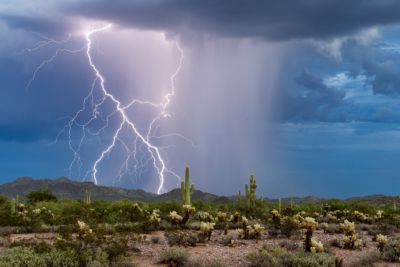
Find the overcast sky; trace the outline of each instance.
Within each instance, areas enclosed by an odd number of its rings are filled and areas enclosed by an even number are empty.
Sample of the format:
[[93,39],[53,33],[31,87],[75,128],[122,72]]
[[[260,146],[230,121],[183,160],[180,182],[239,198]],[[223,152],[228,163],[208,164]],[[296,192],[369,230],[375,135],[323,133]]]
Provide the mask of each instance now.
[[[95,175],[100,184],[139,188],[156,192],[160,184],[160,161],[154,161],[147,145],[128,127],[124,126],[111,149],[105,153],[121,123],[121,118],[112,99],[104,95],[88,59],[86,34],[91,30],[111,24],[110,28],[90,35],[93,62],[104,78],[107,91],[125,107],[134,99],[162,103],[171,88],[171,77],[176,90],[165,110],[172,116],[157,120],[147,141],[159,149],[161,158],[171,172],[165,172],[163,192],[180,185],[173,173],[183,175],[185,166],[190,166],[193,181],[199,189],[228,196],[242,190],[250,175],[255,174],[261,195],[270,197],[311,195],[333,197],[343,197],[372,194],[398,194],[400,166],[400,52],[400,2],[395,0],[355,1],[314,0],[284,1],[205,0],[199,1],[167,0],[66,1],[41,1],[5,0],[0,3],[0,156],[0,181],[5,182],[20,176],[39,178],[56,178],[69,175],[72,179],[93,181]],[[149,126],[161,109],[141,103],[126,110],[126,114],[142,136],[146,136]],[[72,125],[71,119],[83,108]],[[95,105],[101,103],[94,113]]]

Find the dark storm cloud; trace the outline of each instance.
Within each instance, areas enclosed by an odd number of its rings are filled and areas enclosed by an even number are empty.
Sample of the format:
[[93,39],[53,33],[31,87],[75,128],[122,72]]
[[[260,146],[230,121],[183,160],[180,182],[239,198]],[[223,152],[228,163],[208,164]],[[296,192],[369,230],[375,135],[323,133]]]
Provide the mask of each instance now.
[[18,29],[28,30],[34,32],[45,33],[54,36],[65,33],[72,28],[72,24],[64,17],[59,16],[57,17],[32,16],[27,16],[23,15],[13,14],[0,13],[0,21],[2,21],[10,27]]
[[399,22],[400,1],[390,0],[382,0],[368,1],[360,0],[348,1],[326,0],[300,0],[296,1],[282,0],[270,1],[260,0],[251,1],[239,0],[208,0],[196,1],[174,0],[167,1],[163,0],[132,1],[124,0],[110,1],[103,0],[99,1],[85,1],[64,6],[67,11],[73,14],[113,21],[126,26],[139,28],[169,30],[176,32],[187,29],[196,30],[228,36],[239,37],[258,37],[273,40],[285,40],[297,38],[327,38],[351,34],[365,28],[373,26],[390,24]]
[[308,71],[303,71],[298,77],[294,79],[294,82],[291,86],[283,87],[279,93],[278,101],[280,101],[280,107],[282,116],[281,119],[285,121],[334,121],[338,120],[341,121],[345,118],[337,118],[334,113],[334,109],[344,104],[345,91],[326,86],[320,77],[315,74]]
[[384,43],[374,46],[363,46],[352,43],[345,46],[343,49],[346,60],[353,65],[353,70],[354,74],[363,73],[371,78],[369,80],[375,94],[390,95],[395,95],[400,93],[400,55],[399,51],[390,49],[389,45]]

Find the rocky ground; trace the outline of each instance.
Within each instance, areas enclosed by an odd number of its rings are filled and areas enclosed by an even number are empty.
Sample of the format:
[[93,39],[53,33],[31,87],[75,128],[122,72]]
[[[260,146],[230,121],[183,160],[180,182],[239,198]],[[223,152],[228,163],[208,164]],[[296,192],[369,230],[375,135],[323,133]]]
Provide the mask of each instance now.
[[[233,246],[224,245],[224,240],[226,237],[221,230],[215,230],[210,241],[204,244],[199,244],[195,247],[187,247],[191,260],[202,262],[205,266],[217,259],[219,262],[223,262],[227,266],[249,266],[245,255],[264,247],[271,248],[277,246],[283,246],[289,249],[300,249],[302,241],[300,235],[294,236],[290,238],[272,238],[267,234],[263,235],[260,241],[252,240],[238,240],[236,230],[230,230],[228,234],[235,238]],[[158,263],[162,251],[167,250],[169,246],[163,232],[160,231],[149,234],[141,235],[141,241],[131,241],[127,261],[139,266],[163,266]],[[316,231],[313,237],[322,242],[326,251],[344,259],[344,266],[354,266],[354,264],[361,266],[366,266],[359,261],[377,253],[376,243],[372,241],[372,237],[365,232],[360,232],[359,235],[364,241],[365,245],[362,250],[346,250],[330,246],[330,241],[334,239],[342,239],[344,235],[338,234],[328,234],[321,231]],[[0,246],[3,251],[11,242],[37,239],[50,242],[56,237],[56,234],[48,233],[42,233],[38,234],[13,234],[6,238],[4,237],[0,239]],[[393,263],[378,262],[373,266],[400,266],[399,264]],[[137,240],[137,235],[132,235],[132,240]]]

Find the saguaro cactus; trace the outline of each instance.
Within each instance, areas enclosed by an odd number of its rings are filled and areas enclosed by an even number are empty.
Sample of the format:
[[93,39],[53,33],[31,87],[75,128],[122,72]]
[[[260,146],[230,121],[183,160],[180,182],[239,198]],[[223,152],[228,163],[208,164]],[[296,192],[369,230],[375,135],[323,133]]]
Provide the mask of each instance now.
[[85,192],[85,204],[90,205],[91,203],[91,193],[90,191],[86,189]]
[[246,184],[245,188],[247,207],[248,213],[253,214],[254,214],[256,202],[256,192],[257,186],[256,181],[253,175],[251,175],[250,178],[250,185],[248,185]]
[[191,205],[191,195],[194,193],[195,189],[194,184],[190,185],[190,172],[188,166],[185,171],[185,181],[182,181],[181,184],[181,196],[182,204],[187,205]]

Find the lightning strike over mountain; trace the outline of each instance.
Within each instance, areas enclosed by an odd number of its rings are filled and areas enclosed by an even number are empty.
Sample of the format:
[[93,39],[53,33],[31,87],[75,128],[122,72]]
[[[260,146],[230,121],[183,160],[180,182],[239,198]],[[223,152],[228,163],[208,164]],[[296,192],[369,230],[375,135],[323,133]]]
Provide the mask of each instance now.
[[[99,166],[119,143],[127,153],[119,171],[115,177],[113,183],[122,178],[126,174],[131,172],[130,165],[132,160],[134,172],[137,173],[147,162],[143,163],[143,158],[139,160],[137,156],[140,151],[140,148],[144,147],[155,170],[159,180],[158,186],[156,191],[158,195],[164,191],[164,185],[167,175],[177,178],[180,182],[181,178],[174,172],[168,168],[166,162],[162,147],[154,144],[151,140],[160,139],[167,136],[176,136],[181,137],[194,145],[190,140],[183,136],[176,133],[158,136],[152,135],[159,120],[170,116],[167,109],[175,92],[175,79],[181,70],[184,58],[183,51],[177,42],[173,42],[180,55],[177,67],[170,77],[169,91],[162,98],[160,103],[135,99],[125,105],[117,98],[107,86],[105,78],[96,64],[92,55],[93,45],[92,37],[97,34],[110,29],[112,25],[108,24],[85,32],[85,47],[75,50],[61,49],[57,49],[54,55],[47,59],[41,62],[34,72],[32,77],[28,83],[27,88],[34,82],[38,72],[47,64],[53,61],[62,52],[76,53],[81,52],[87,57],[89,67],[95,75],[89,92],[84,98],[81,107],[73,116],[69,118],[66,124],[56,137],[56,142],[62,134],[67,133],[68,137],[68,145],[73,155],[73,159],[69,165],[70,176],[75,165],[78,170],[78,175],[81,176],[81,171],[83,164],[81,156],[82,147],[89,135],[95,137],[109,128],[111,119],[117,117],[118,119],[117,129],[113,131],[111,140],[100,153],[82,179],[92,179],[95,184],[98,184]],[[134,121],[127,113],[127,109],[137,105],[146,105],[158,111],[149,124],[146,130],[141,132]],[[31,49],[25,49],[25,51],[33,51],[38,49],[45,45],[52,44],[63,44],[69,41],[70,37],[67,39],[59,41],[48,38]],[[129,146],[133,144],[124,140],[123,131],[128,131],[134,140],[133,147]],[[105,124],[99,129],[94,131],[90,128],[97,120],[102,120]],[[112,111],[107,114],[103,118],[103,108],[107,104],[112,104]],[[73,132],[78,128],[81,134],[76,143],[73,140]],[[90,113],[89,118],[81,118]]]

